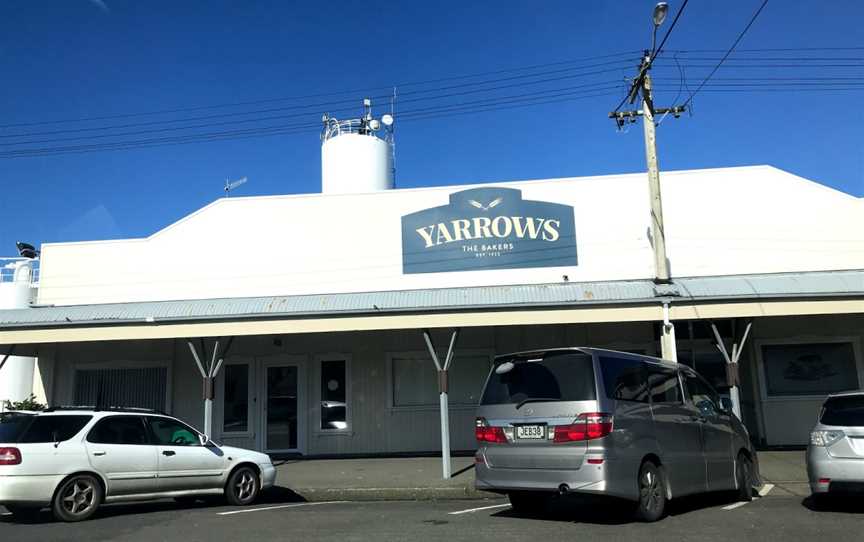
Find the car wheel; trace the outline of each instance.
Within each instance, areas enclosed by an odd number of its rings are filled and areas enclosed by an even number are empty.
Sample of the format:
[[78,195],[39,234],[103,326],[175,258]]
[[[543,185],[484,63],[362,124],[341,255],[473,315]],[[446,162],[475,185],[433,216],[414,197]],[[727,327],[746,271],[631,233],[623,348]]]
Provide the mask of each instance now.
[[516,491],[507,493],[513,510],[520,513],[528,513],[535,514],[544,511],[549,501],[549,496],[544,493],[525,491]]
[[752,487],[753,483],[752,464],[749,458],[745,454],[740,453],[736,461],[737,501],[750,502],[753,497],[753,491]]
[[644,461],[640,467],[637,481],[639,492],[639,498],[636,509],[636,519],[645,522],[653,522],[662,518],[665,512],[667,501],[665,483],[662,469],[651,461]]
[[92,475],[75,475],[64,481],[56,492],[52,504],[52,511],[56,519],[67,522],[73,522],[85,520],[91,517],[102,503],[104,496],[102,487],[98,480]]
[[40,507],[28,506],[5,505],[6,509],[12,514],[15,520],[25,522],[30,522],[35,521],[39,517],[41,509]]
[[236,505],[247,505],[253,503],[256,499],[260,490],[260,481],[257,473],[253,468],[246,466],[242,466],[234,471],[230,476],[226,485],[225,494],[229,504]]

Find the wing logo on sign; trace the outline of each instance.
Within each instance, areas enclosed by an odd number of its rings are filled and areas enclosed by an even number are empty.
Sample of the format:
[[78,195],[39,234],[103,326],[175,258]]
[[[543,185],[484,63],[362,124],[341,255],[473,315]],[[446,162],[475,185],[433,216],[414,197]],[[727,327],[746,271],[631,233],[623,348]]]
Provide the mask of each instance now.
[[450,194],[448,205],[423,210],[402,217],[403,274],[439,272],[567,266],[577,266],[576,244],[573,206],[523,199],[521,190],[510,188],[474,188]]
[[503,201],[503,197],[498,197],[485,206],[475,200],[468,200],[469,204],[484,211],[487,211],[493,208],[499,204]]

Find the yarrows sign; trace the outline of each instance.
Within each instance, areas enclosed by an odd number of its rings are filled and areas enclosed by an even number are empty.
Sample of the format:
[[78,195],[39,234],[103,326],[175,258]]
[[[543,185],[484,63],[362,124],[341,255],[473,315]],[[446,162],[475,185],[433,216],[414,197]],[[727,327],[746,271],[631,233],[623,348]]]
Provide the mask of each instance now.
[[523,199],[521,189],[486,187],[465,190],[451,194],[448,205],[426,209],[402,217],[402,257],[404,274],[500,269],[569,266],[578,265],[573,206]]

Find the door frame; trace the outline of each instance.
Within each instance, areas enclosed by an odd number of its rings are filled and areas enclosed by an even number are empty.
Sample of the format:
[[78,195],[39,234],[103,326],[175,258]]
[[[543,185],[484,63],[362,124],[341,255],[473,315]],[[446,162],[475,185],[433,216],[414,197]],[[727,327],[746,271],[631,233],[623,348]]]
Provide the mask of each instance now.
[[[257,376],[256,381],[257,396],[258,398],[255,417],[257,421],[256,448],[266,453],[306,453],[306,438],[308,418],[307,398],[307,389],[308,385],[306,373],[307,357],[300,355],[289,355],[279,354],[267,356],[257,357],[255,363]],[[292,366],[297,368],[297,448],[291,449],[265,449],[267,442],[266,436],[267,426],[267,370],[272,367],[287,367]]]

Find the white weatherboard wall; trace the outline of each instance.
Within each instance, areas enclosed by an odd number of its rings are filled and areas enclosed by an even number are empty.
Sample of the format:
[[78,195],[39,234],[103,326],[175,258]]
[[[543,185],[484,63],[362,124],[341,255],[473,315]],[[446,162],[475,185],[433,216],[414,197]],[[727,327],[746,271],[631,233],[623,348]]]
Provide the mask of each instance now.
[[[648,237],[648,199],[646,174],[637,174],[400,190],[363,194],[279,196],[221,199],[145,239],[43,245],[39,302],[58,305],[161,300],[372,291],[560,282],[566,274],[571,282],[653,278],[653,259]],[[661,177],[668,250],[673,276],[704,276],[864,268],[864,201],[768,166],[665,172]],[[476,186],[520,188],[523,199],[573,206],[579,265],[560,267],[411,274],[402,274],[401,216],[448,203],[450,194]]]

